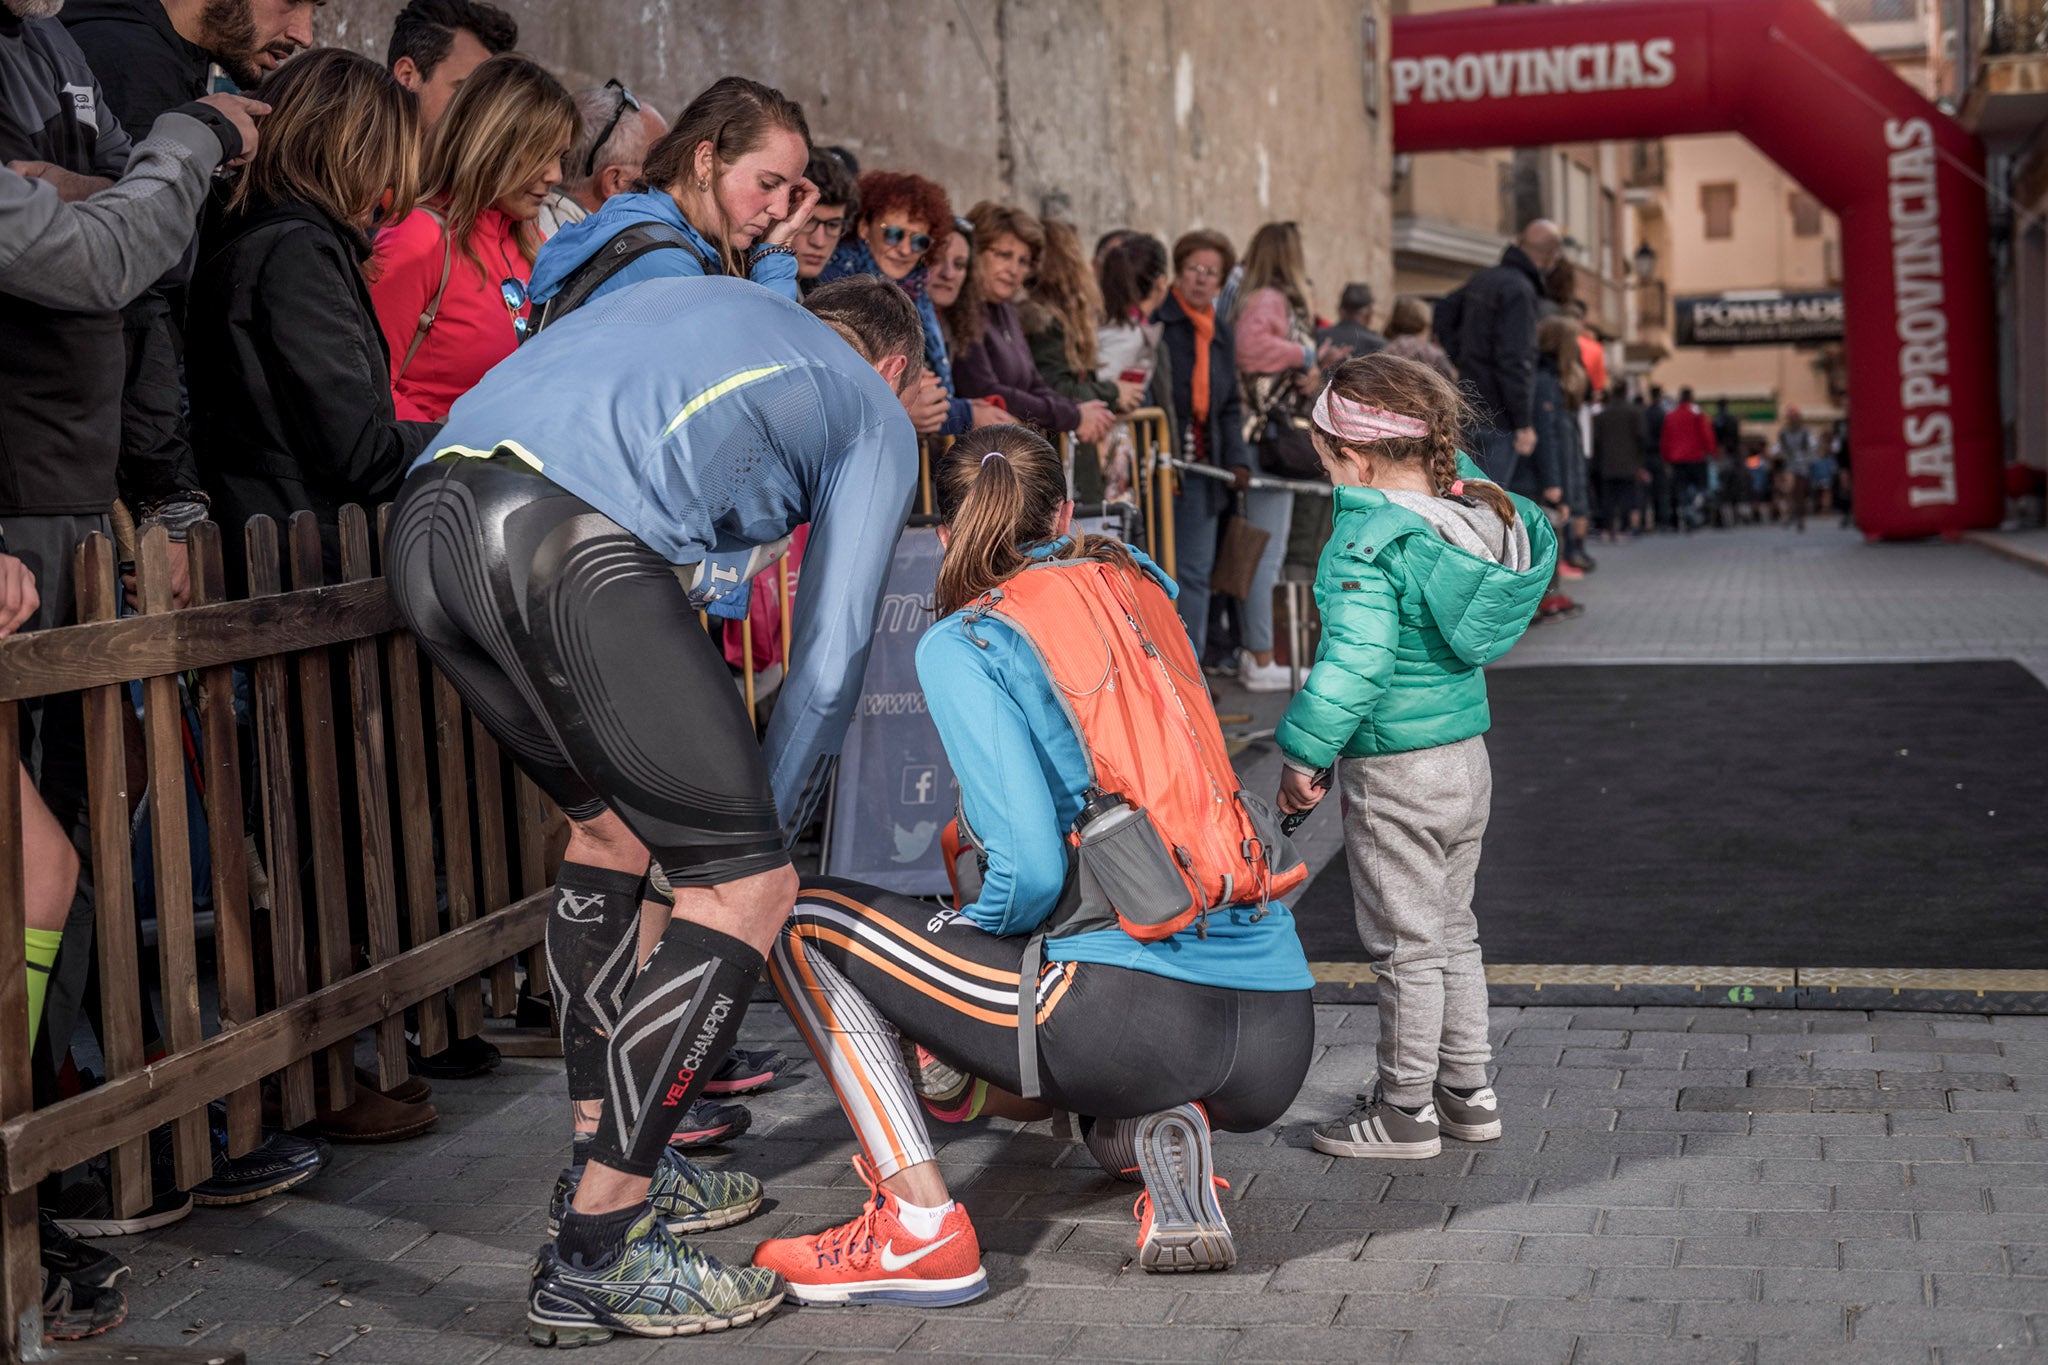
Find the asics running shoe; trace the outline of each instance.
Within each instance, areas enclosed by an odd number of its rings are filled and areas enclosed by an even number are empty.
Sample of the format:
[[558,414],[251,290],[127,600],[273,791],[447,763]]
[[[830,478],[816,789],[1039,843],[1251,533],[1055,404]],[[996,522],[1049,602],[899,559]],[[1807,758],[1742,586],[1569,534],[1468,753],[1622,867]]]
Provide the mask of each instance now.
[[730,1096],[747,1094],[760,1089],[773,1082],[777,1074],[788,1066],[787,1058],[777,1050],[748,1051],[736,1048],[729,1051],[702,1092],[706,1095]]
[[1491,1087],[1484,1085],[1462,1092],[1438,1084],[1434,1089],[1433,1098],[1442,1134],[1463,1141],[1477,1142],[1498,1139],[1503,1132],[1498,1099]]
[[[649,1189],[649,1201],[670,1232],[693,1233],[722,1228],[743,1221],[759,1210],[764,1190],[760,1180],[743,1172],[701,1167],[672,1146],[664,1149]],[[550,1238],[558,1234],[561,1218],[573,1199],[581,1180],[582,1167],[563,1168],[550,1201],[547,1229]]]
[[110,1289],[132,1272],[128,1264],[115,1255],[71,1236],[58,1227],[47,1213],[39,1213],[40,1260],[45,1273],[55,1273],[79,1288],[94,1290]]
[[733,1269],[675,1238],[652,1209],[631,1228],[623,1245],[607,1263],[588,1267],[566,1263],[551,1245],[541,1248],[534,1266],[529,1297],[529,1339],[537,1345],[571,1347],[602,1343],[618,1332],[650,1337],[673,1337],[721,1330],[763,1317],[781,1302],[787,1290],[779,1275],[753,1267]]
[[988,1289],[977,1237],[964,1207],[956,1203],[931,1238],[914,1237],[900,1222],[898,1198],[882,1189],[869,1163],[857,1156],[853,1162],[872,1193],[858,1217],[814,1235],[764,1241],[756,1250],[753,1264],[786,1280],[790,1294],[803,1304],[892,1303],[929,1308],[959,1305],[981,1297]]
[[1414,1114],[1386,1100],[1380,1083],[1376,1080],[1372,1092],[1359,1097],[1360,1103],[1343,1118],[1317,1125],[1312,1132],[1312,1146],[1318,1151],[1333,1156],[1402,1159],[1425,1159],[1441,1154],[1440,1126],[1434,1104],[1425,1104]]
[[699,1098],[691,1104],[670,1139],[671,1145],[685,1149],[730,1141],[745,1133],[751,1125],[751,1111],[743,1104],[725,1104],[706,1098]]
[[1147,1272],[1164,1273],[1224,1270],[1236,1261],[1235,1243],[1216,1195],[1216,1187],[1228,1185],[1213,1174],[1209,1123],[1200,1105],[1192,1102],[1142,1118],[1136,1140],[1140,1174],[1147,1188],[1133,1206],[1139,1220],[1138,1263]]

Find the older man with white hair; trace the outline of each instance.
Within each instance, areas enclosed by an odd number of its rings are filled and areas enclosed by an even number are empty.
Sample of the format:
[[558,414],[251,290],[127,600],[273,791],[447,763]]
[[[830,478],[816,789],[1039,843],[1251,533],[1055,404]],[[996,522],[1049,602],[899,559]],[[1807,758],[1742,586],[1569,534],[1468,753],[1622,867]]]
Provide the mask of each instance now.
[[656,110],[615,79],[605,85],[578,92],[575,98],[579,116],[579,134],[564,162],[562,180],[544,202],[537,221],[544,238],[553,236],[561,227],[587,217],[613,196],[631,189],[641,177],[645,154],[650,145],[667,131],[667,122]]

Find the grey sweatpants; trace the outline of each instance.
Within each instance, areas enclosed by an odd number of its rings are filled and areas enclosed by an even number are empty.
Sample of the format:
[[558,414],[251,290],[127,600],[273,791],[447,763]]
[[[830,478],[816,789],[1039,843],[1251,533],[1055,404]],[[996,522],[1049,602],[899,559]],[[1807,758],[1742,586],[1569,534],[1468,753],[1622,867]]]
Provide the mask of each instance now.
[[1430,1100],[1433,1082],[1462,1089],[1484,1084],[1490,1058],[1486,987],[1471,900],[1493,785],[1483,738],[1475,736],[1452,744],[1400,754],[1341,760],[1338,766],[1347,854],[1361,938],[1377,975],[1380,1031],[1378,1066],[1384,1094],[1392,1103],[1413,1108]]

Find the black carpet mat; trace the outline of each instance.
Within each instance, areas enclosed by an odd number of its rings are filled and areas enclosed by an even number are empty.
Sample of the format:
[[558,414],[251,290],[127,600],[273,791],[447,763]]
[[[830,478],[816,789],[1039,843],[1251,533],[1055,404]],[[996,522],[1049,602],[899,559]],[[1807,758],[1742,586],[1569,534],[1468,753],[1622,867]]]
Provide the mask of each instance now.
[[[1496,785],[1476,897],[1483,953],[1490,962],[1531,963],[2036,969],[2048,967],[2048,689],[2014,662],[1890,665],[1714,666],[1576,666],[1497,670],[1488,676],[1495,726],[1487,737]],[[1361,961],[1346,862],[1339,856],[1313,881],[1295,908],[1311,961]]]

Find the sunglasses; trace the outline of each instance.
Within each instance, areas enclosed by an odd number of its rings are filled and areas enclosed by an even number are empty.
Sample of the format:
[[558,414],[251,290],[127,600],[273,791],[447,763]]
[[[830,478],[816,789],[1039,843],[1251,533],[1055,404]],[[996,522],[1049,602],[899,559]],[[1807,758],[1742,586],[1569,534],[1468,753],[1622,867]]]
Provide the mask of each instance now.
[[501,281],[501,298],[511,316],[516,340],[515,344],[523,343],[529,336],[531,328],[529,318],[520,314],[529,304],[529,294],[526,285],[516,278],[508,277]]
[[910,234],[904,226],[889,225],[882,228],[882,237],[885,245],[893,248],[902,245],[907,240],[912,250],[921,255],[930,249],[933,239],[929,234],[923,233]]
[[583,173],[585,180],[595,174],[597,160],[599,153],[621,120],[628,107],[637,113],[641,110],[641,106],[632,92],[617,79],[607,80],[604,88],[618,91],[618,99],[610,119],[592,144],[584,165]]

